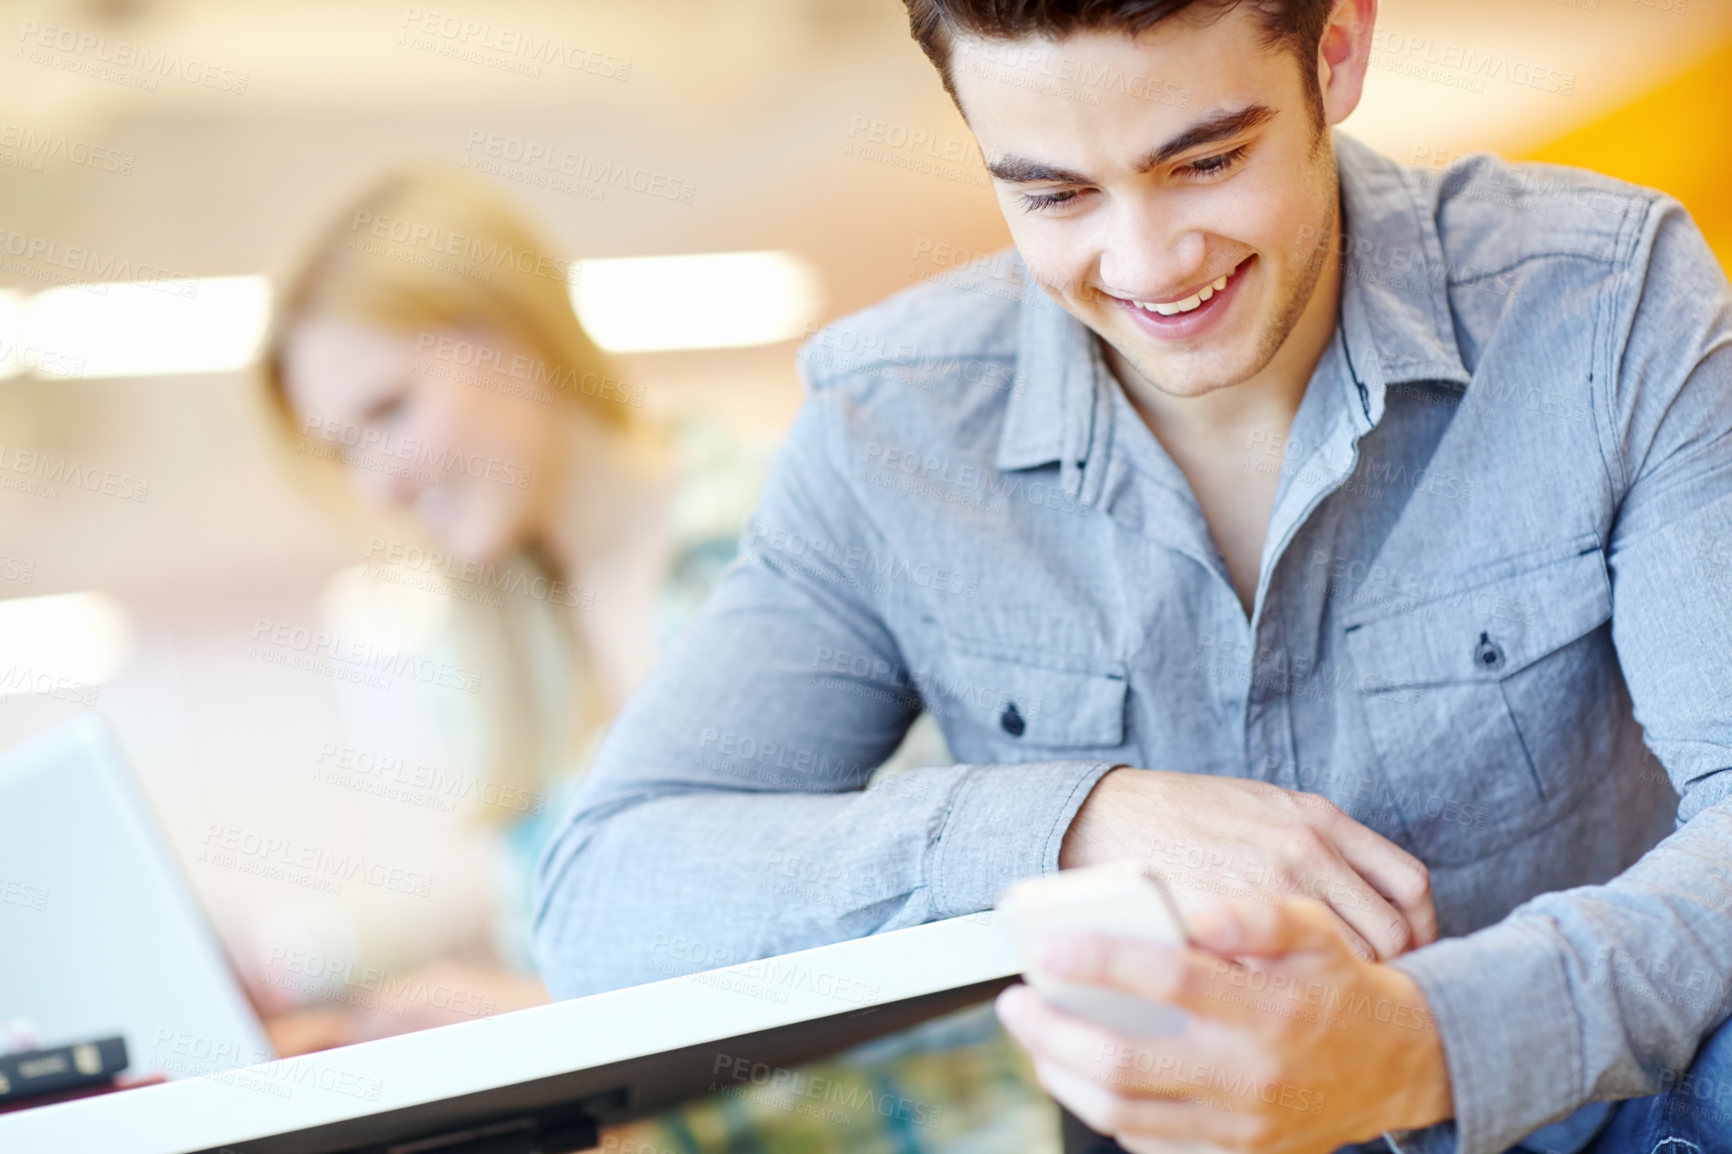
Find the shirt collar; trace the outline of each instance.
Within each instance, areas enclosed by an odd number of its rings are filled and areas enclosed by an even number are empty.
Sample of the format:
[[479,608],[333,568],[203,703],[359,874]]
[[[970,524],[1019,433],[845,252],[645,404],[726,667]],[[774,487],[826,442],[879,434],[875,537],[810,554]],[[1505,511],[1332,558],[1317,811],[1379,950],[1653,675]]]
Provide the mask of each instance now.
[[[1361,434],[1380,420],[1387,386],[1421,380],[1451,382],[1465,388],[1470,380],[1456,341],[1447,297],[1446,266],[1435,220],[1422,201],[1422,177],[1339,132],[1334,136],[1340,182],[1344,233],[1337,243],[1343,255],[1340,323],[1355,394],[1349,407]],[[1073,474],[1087,464],[1091,448],[1101,441],[1103,403],[1110,398],[1106,371],[1094,333],[1061,308],[1025,273],[1020,309],[1016,372],[994,464],[1008,472],[1060,462],[1067,491],[1075,490]]]
[[1337,133],[1335,141],[1341,184],[1343,234],[1337,243],[1343,257],[1340,323],[1351,374],[1358,391],[1354,422],[1362,433],[1381,419],[1386,386],[1417,381],[1443,381],[1466,389],[1472,377],[1463,364],[1448,301],[1447,268],[1435,216],[1427,205],[1422,175],[1383,156],[1350,137]]
[[1024,287],[1018,323],[1017,365],[995,462],[1002,471],[1041,466],[1063,458],[1066,442],[1076,443],[1074,426],[1093,412],[1094,372],[1099,346],[1093,332],[1065,311],[1023,270]]

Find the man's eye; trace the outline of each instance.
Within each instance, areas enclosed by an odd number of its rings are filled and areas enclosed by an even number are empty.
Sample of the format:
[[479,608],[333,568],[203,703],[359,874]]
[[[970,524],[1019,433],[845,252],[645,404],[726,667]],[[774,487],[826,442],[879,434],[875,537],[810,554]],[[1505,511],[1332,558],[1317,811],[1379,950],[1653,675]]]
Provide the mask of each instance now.
[[1214,176],[1222,174],[1230,170],[1242,160],[1247,151],[1247,146],[1241,146],[1226,153],[1201,159],[1185,166],[1187,171],[1197,176]]
[[1045,194],[1023,194],[1021,200],[1025,211],[1038,212],[1055,208],[1073,201],[1078,193],[1072,189],[1058,192]]

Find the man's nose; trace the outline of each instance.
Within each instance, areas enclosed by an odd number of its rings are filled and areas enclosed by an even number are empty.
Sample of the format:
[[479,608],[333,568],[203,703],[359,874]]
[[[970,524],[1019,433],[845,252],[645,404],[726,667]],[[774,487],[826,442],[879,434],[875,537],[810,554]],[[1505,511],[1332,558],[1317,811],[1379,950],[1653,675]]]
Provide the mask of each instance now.
[[1162,300],[1192,285],[1203,275],[1207,249],[1202,233],[1144,205],[1129,203],[1114,209],[1103,232],[1100,265],[1102,282],[1112,290],[1145,299]]

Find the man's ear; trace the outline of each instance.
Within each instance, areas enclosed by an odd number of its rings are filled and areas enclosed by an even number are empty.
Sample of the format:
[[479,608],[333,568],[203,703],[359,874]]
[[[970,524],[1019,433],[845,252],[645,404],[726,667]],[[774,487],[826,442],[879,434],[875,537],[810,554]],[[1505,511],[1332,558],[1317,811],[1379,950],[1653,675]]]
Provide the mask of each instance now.
[[1360,101],[1372,46],[1378,0],[1336,0],[1319,44],[1319,79],[1327,122],[1332,126],[1341,123],[1354,111]]

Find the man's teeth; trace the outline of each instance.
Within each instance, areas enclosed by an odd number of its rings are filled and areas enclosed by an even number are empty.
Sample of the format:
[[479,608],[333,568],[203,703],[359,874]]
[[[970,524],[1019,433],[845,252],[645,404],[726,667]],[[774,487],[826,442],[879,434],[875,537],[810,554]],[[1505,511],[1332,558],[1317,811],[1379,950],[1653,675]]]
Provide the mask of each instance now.
[[1173,316],[1192,311],[1212,298],[1214,293],[1224,290],[1230,274],[1221,277],[1192,296],[1180,301],[1164,304],[1154,304],[1142,302],[1133,302],[1140,308],[1165,316]]

